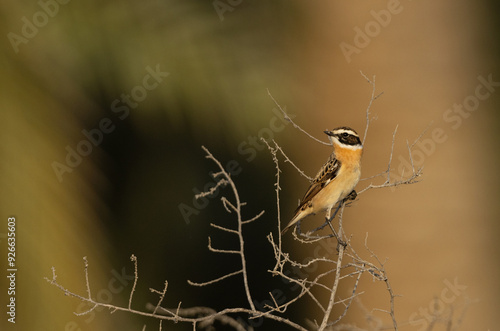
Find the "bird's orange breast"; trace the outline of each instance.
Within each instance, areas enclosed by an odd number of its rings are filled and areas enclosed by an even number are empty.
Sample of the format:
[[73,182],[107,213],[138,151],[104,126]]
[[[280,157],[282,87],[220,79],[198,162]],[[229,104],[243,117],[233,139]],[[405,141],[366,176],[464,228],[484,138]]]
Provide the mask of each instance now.
[[335,149],[335,155],[338,160],[342,163],[342,165],[348,168],[353,167],[359,167],[362,154],[363,150],[362,148],[356,149],[351,149],[343,147],[337,146]]

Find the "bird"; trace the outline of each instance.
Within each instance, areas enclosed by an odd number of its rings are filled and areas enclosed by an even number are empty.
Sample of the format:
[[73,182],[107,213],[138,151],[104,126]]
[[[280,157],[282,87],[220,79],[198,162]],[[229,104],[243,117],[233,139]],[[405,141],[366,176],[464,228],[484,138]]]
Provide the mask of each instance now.
[[329,158],[319,171],[311,183],[288,225],[282,230],[282,234],[306,217],[324,211],[328,211],[327,215],[330,215],[331,210],[337,203],[341,203],[347,198],[351,198],[356,196],[354,189],[360,179],[361,171],[361,158],[363,151],[363,146],[357,132],[351,128],[344,126],[323,132],[328,135],[333,147],[333,151]]

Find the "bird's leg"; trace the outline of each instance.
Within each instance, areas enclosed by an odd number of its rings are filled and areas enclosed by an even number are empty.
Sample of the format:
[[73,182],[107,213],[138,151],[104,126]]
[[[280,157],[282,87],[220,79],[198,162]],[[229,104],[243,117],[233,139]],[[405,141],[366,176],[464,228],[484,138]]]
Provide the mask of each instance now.
[[[329,223],[333,220],[340,209],[345,200],[341,200],[343,201],[340,201],[335,211],[331,217],[330,218],[327,212],[327,222]],[[328,211],[331,212],[331,209]]]
[[338,243],[337,247],[337,251],[339,251],[339,245],[341,245],[345,248],[347,245],[347,243],[340,238],[340,237],[335,230],[331,223],[331,222],[334,218],[342,206],[345,200],[345,199],[341,201],[340,201],[337,208],[332,216],[330,216],[331,212],[331,208],[327,211],[326,220],[326,221],[328,224],[333,233],[334,237],[336,238]]
[[331,229],[334,236],[338,241],[339,239],[339,237],[337,233],[333,227],[331,223],[332,222],[327,222],[330,228]]
[[302,235],[301,228],[300,229],[301,221],[302,220],[299,220],[296,225],[297,234]]
[[321,230],[326,227],[327,224],[329,224],[329,222],[324,222],[322,225],[308,232],[310,233],[314,233],[320,230]]
[[335,237],[337,238],[338,243],[337,247],[337,251],[339,251],[339,245],[341,245],[345,248],[347,247],[347,243],[341,239],[339,235],[336,233],[331,224],[331,220],[335,217],[339,210],[347,201],[351,200],[355,200],[357,196],[357,191],[353,190],[340,202],[332,217],[328,220],[328,218],[327,217],[327,221],[331,228]]

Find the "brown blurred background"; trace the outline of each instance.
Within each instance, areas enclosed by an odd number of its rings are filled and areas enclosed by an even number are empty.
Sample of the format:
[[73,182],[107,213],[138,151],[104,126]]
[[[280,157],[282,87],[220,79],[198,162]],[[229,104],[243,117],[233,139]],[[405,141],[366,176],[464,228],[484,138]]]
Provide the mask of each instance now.
[[[287,291],[285,284],[265,274],[273,265],[272,250],[264,236],[276,229],[274,166],[268,153],[254,138],[272,135],[307,174],[313,175],[331,152],[282,122],[266,89],[291,113],[302,127],[322,139],[322,130],[346,124],[363,133],[371,89],[359,72],[376,77],[377,91],[385,93],[371,108],[373,118],[364,150],[363,178],[386,170],[393,130],[398,126],[393,165],[396,175],[408,159],[406,145],[428,129],[414,149],[415,164],[424,166],[423,181],[414,185],[366,192],[345,213],[345,228],[360,253],[367,233],[369,245],[385,263],[396,298],[396,316],[402,330],[425,330],[427,313],[440,302],[452,308],[454,322],[466,308],[459,330],[495,330],[500,321],[497,311],[500,303],[498,224],[498,142],[499,66],[498,5],[492,1],[380,1],[345,3],[318,1],[215,1],[69,2],[50,0],[28,3],[8,0],[0,5],[2,36],[0,92],[0,150],[1,272],[5,274],[7,217],[17,217],[17,324],[9,324],[2,312],[1,330],[125,330],[158,329],[157,322],[118,312],[97,311],[79,318],[72,313],[86,308],[45,281],[55,266],[60,284],[84,295],[83,256],[88,256],[91,287],[96,298],[126,307],[134,273],[129,257],[134,254],[139,258],[139,282],[132,307],[142,311],[146,302],[155,300],[148,288],[162,288],[165,278],[170,282],[164,306],[210,306],[217,309],[246,304],[239,277],[205,289],[187,286],[186,279],[202,282],[238,269],[238,259],[207,252],[207,235],[218,248],[234,248],[238,242],[210,227],[208,223],[232,224],[220,205],[219,196],[206,203],[193,200],[193,195],[209,186],[215,166],[204,158],[203,144],[225,165],[234,159],[242,170],[235,178],[249,218],[264,208],[265,216],[248,226],[246,234],[250,283],[255,300],[263,302],[274,287]],[[308,183],[290,167],[283,166],[282,218],[289,218]],[[389,300],[383,284],[363,278],[361,302],[366,309],[388,309]],[[290,310],[293,319],[304,326],[305,317],[317,317],[306,301]],[[360,305],[354,305],[344,321],[369,329]],[[306,257],[311,250],[286,237],[284,245]],[[0,279],[1,307],[7,305],[7,278]],[[165,323],[163,330],[190,330],[191,326]],[[373,312],[385,324],[390,323],[385,313]],[[255,328],[265,330],[277,325],[267,322]],[[85,157],[67,156],[79,150]],[[434,330],[446,329],[442,322]],[[348,296],[347,287],[339,295]]]

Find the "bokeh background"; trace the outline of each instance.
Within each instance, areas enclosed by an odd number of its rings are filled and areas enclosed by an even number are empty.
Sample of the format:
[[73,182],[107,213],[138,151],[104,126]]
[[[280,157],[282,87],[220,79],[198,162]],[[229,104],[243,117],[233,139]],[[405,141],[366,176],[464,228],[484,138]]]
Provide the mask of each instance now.
[[[148,288],[161,289],[165,278],[170,283],[164,306],[208,306],[218,309],[246,304],[239,277],[208,288],[192,288],[185,280],[205,281],[238,269],[238,259],[207,251],[207,235],[218,248],[232,248],[237,242],[208,224],[234,225],[219,203],[224,192],[206,201],[193,201],[193,195],[211,185],[215,165],[204,158],[203,144],[225,165],[237,162],[235,178],[249,218],[264,209],[265,215],[246,229],[250,285],[259,306],[276,287],[291,295],[287,286],[265,273],[274,263],[266,234],[277,231],[274,189],[274,167],[270,155],[257,139],[274,137],[293,160],[312,177],[331,151],[281,121],[266,88],[303,128],[322,139],[322,131],[346,124],[363,133],[371,88],[359,71],[376,78],[376,88],[384,95],[374,103],[363,162],[363,178],[386,170],[394,128],[399,126],[392,165],[397,175],[408,160],[406,142],[411,143],[427,128],[414,150],[414,164],[424,167],[423,180],[415,185],[366,192],[345,213],[345,228],[360,253],[367,233],[370,248],[383,260],[396,294],[396,315],[402,330],[425,330],[430,310],[444,311],[443,319],[461,323],[457,330],[495,330],[499,324],[499,286],[498,121],[499,83],[480,89],[483,97],[474,99],[482,79],[500,83],[498,5],[495,1],[272,1],[84,1],[7,1],[0,3],[1,54],[0,99],[0,243],[2,274],[6,273],[6,249],[7,217],[17,218],[17,320],[13,326],[2,312],[1,330],[127,330],[158,329],[158,322],[118,312],[98,311],[79,317],[72,313],[86,310],[78,300],[68,297],[44,280],[55,266],[60,284],[84,295],[83,256],[88,258],[91,287],[97,299],[127,306],[134,269],[129,256],[134,253],[139,259],[139,281],[132,306],[139,310],[155,298]],[[374,326],[366,321],[366,309],[387,325],[388,316],[372,309],[388,309],[389,300],[383,284],[364,277],[359,289],[365,292],[344,321],[367,329]],[[288,219],[308,184],[292,167],[282,165],[282,219]],[[305,318],[318,317],[306,300],[289,311],[295,321],[305,326]],[[295,243],[290,236],[283,244],[300,256],[310,256],[313,248]],[[0,278],[1,307],[7,304],[7,282],[5,277]],[[165,323],[163,330],[189,330],[191,326]],[[79,159],[67,155],[79,148],[87,154]],[[265,330],[277,325],[267,322],[254,328]],[[86,143],[85,132],[94,137],[97,145]],[[445,330],[447,323],[438,323],[433,330]],[[146,77],[157,71],[156,81]],[[370,180],[360,182],[359,189],[369,184]],[[348,296],[348,287],[339,294]]]

